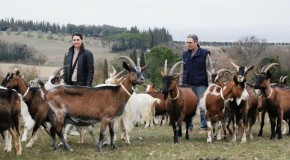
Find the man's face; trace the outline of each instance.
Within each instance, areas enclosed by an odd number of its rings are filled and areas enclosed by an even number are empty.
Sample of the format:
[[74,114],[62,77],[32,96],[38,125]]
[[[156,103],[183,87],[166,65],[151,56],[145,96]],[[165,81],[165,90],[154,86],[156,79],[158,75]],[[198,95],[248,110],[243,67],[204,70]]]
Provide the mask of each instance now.
[[188,50],[195,50],[199,47],[197,45],[198,43],[191,38],[187,38],[187,41],[186,42]]
[[73,36],[72,41],[74,47],[79,49],[82,43],[82,41],[80,37],[78,36]]

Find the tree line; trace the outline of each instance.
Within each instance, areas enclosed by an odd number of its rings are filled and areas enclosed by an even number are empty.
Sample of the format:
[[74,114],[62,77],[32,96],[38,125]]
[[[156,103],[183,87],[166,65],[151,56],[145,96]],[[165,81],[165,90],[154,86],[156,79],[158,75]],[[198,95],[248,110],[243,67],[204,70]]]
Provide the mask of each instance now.
[[111,46],[112,52],[116,52],[123,51],[127,49],[142,49],[144,50],[155,46],[161,44],[172,41],[172,35],[170,35],[167,29],[163,28],[160,29],[158,28],[151,29],[150,27],[148,31],[145,30],[141,31],[136,27],[137,26],[133,27],[129,30],[125,28],[116,27],[108,25],[97,26],[95,25],[77,25],[71,24],[61,25],[56,23],[52,23],[43,21],[41,22],[36,22],[31,20],[25,21],[27,20],[16,20],[13,18],[0,19],[0,31],[15,31],[19,32],[24,31],[30,31],[28,32],[34,31],[53,34],[65,34],[82,33],[84,36],[96,38],[103,38],[104,42],[108,42]]

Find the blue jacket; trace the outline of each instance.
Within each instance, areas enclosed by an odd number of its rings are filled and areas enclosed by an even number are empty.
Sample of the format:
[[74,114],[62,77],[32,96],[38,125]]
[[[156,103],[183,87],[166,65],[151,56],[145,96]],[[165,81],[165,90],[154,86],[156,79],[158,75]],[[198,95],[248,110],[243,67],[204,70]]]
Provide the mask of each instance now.
[[183,84],[192,85],[201,85],[208,86],[208,79],[207,75],[206,62],[208,54],[210,54],[211,53],[207,50],[199,47],[197,51],[193,57],[191,59],[191,51],[188,50],[183,53],[183,61],[185,62],[183,70]]
[[[78,58],[77,79],[77,85],[90,87],[92,86],[94,71],[94,61],[93,54],[89,51],[90,50],[84,49],[84,51],[80,53],[78,54],[80,54]],[[64,68],[64,81],[68,84],[70,85],[71,83],[72,66],[72,63],[74,51],[74,47],[71,47],[68,52],[66,59],[65,65],[69,65],[68,66]]]

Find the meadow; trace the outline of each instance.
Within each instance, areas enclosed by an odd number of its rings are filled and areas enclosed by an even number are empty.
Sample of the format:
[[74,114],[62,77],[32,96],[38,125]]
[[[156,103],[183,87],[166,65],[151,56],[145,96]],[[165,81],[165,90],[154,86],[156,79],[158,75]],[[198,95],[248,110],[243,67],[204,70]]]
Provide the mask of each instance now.
[[[212,144],[208,144],[206,141],[206,134],[199,134],[198,131],[199,119],[198,115],[194,117],[194,131],[190,135],[190,139],[186,140],[184,136],[180,138],[178,144],[173,144],[173,133],[172,128],[168,124],[164,126],[157,126],[146,128],[146,129],[141,126],[134,128],[131,133],[131,145],[126,144],[120,140],[120,131],[117,131],[118,138],[116,142],[119,148],[114,150],[109,146],[105,146],[101,152],[97,150],[90,135],[86,131],[85,136],[85,141],[82,145],[78,143],[78,136],[69,136],[69,143],[74,150],[73,152],[66,151],[63,147],[59,147],[57,150],[53,150],[50,146],[51,142],[49,137],[42,128],[38,133],[38,138],[32,148],[25,148],[25,145],[29,142],[22,142],[23,154],[16,159],[26,160],[43,159],[51,159],[55,160],[68,159],[73,160],[82,159],[100,159],[104,160],[121,159],[132,159],[130,160],[140,159],[177,160],[193,159],[226,160],[256,160],[289,159],[290,155],[290,151],[289,136],[284,136],[282,140],[270,140],[269,130],[269,123],[266,123],[263,137],[257,137],[259,126],[258,122],[255,124],[253,132],[254,138],[253,140],[247,139],[247,142],[242,144],[238,142],[234,143],[229,139],[218,141],[214,140]],[[1,144],[0,151],[1,159],[15,159],[15,156],[13,152],[9,153],[3,151],[3,144]],[[99,133],[99,124],[96,124],[95,129],[97,136]]]
[[[163,126],[156,126],[145,129],[141,126],[134,128],[131,134],[131,145],[126,144],[120,140],[120,131],[117,131],[118,138],[116,143],[120,147],[114,151],[110,146],[105,146],[102,152],[98,152],[89,133],[85,133],[85,140],[84,144],[78,144],[78,136],[69,136],[69,143],[74,150],[73,152],[66,151],[62,146],[55,150],[50,147],[51,142],[50,138],[41,128],[38,132],[38,138],[32,148],[24,148],[28,142],[22,142],[23,152],[21,156],[16,157],[13,152],[9,153],[3,151],[4,144],[1,138],[0,145],[0,159],[10,160],[11,159],[31,160],[38,159],[51,159],[55,160],[62,159],[76,160],[81,159],[102,159],[106,160],[119,159],[150,159],[167,160],[202,159],[217,160],[221,159],[232,160],[256,160],[289,159],[290,155],[290,140],[289,136],[285,135],[282,140],[270,140],[270,132],[269,123],[265,124],[263,137],[258,137],[259,123],[255,124],[253,130],[254,140],[247,139],[246,143],[241,144],[238,142],[234,143],[229,139],[219,141],[215,141],[211,144],[206,143],[206,134],[198,134],[199,116],[194,116],[194,123],[195,127],[193,133],[190,133],[190,139],[185,141],[184,134],[177,145],[173,143],[173,133],[172,129],[169,125]],[[71,44],[70,37],[59,37],[54,34],[54,39],[48,40],[44,35],[39,39],[36,34],[32,37],[27,37],[23,35],[6,35],[6,33],[0,33],[0,39],[12,43],[16,42],[20,43],[24,43],[35,48],[41,53],[47,55],[49,60],[46,64],[39,66],[33,66],[20,64],[20,67],[36,67],[40,72],[42,77],[47,77],[52,74],[57,67],[61,66],[64,56]],[[102,44],[99,39],[85,39],[85,46],[94,53],[95,61],[102,60],[106,57],[109,62],[120,55],[114,53],[110,53],[108,46]],[[0,70],[5,74],[9,71],[13,71],[15,64],[9,63],[0,63]],[[99,133],[99,124],[96,123],[95,130],[98,136]],[[216,58],[222,58],[221,53]],[[21,130],[23,132],[23,125]]]
[[[5,74],[10,71],[10,72],[14,70],[14,65],[19,65],[25,67],[31,67],[29,68],[36,67],[40,72],[40,76],[45,78],[52,74],[56,68],[62,66],[65,54],[67,53],[68,49],[71,45],[71,36],[65,36],[53,35],[54,39],[47,39],[47,34],[43,34],[40,38],[36,32],[31,32],[32,37],[27,37],[27,32],[23,32],[22,31],[20,35],[16,35],[16,32],[12,32],[9,36],[6,32],[0,32],[0,40],[9,43],[14,43],[27,44],[27,46],[35,48],[38,52],[47,56],[48,60],[46,63],[39,66],[33,65],[28,65],[16,63],[8,63],[0,62],[0,70]],[[89,49],[93,53],[95,62],[102,61],[106,58],[109,62],[119,55],[115,53],[110,53],[108,45],[102,44],[101,40],[97,39],[85,38],[84,40],[85,48]]]

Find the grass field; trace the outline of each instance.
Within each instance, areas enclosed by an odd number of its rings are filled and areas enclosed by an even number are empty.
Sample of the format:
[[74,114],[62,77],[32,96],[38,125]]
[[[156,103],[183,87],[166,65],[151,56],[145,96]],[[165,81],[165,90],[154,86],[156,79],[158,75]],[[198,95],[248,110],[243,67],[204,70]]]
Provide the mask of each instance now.
[[[84,145],[78,143],[78,136],[69,136],[69,143],[74,150],[73,152],[68,152],[62,147],[58,148],[58,150],[53,150],[50,146],[51,142],[49,136],[41,129],[38,135],[38,138],[35,142],[33,148],[25,148],[25,146],[28,142],[22,142],[23,154],[16,159],[26,160],[41,159],[52,159],[56,160],[61,159],[70,159],[74,160],[83,159],[102,159],[106,160],[119,159],[147,159],[170,160],[198,159],[221,160],[221,159],[240,160],[262,160],[285,159],[289,159],[290,155],[290,149],[289,136],[284,136],[282,140],[270,140],[269,129],[269,123],[266,124],[264,130],[264,137],[259,137],[257,136],[259,125],[255,123],[253,134],[254,132],[254,140],[248,139],[246,143],[234,143],[229,140],[215,141],[211,144],[207,144],[206,139],[206,134],[200,134],[197,132],[199,123],[197,123],[198,119],[197,115],[194,119],[195,128],[194,132],[190,134],[190,139],[186,141],[183,135],[178,144],[173,144],[173,134],[171,126],[156,126],[145,129],[141,127],[134,128],[131,134],[131,145],[128,145],[118,139],[116,143],[120,147],[115,150],[111,149],[111,146],[105,146],[102,152],[98,152],[88,132],[86,132]],[[3,151],[3,146],[1,143],[0,150],[1,159],[15,159],[14,153],[8,153]],[[95,130],[98,136],[99,128],[99,124],[97,124]],[[120,136],[119,131],[116,133]]]

